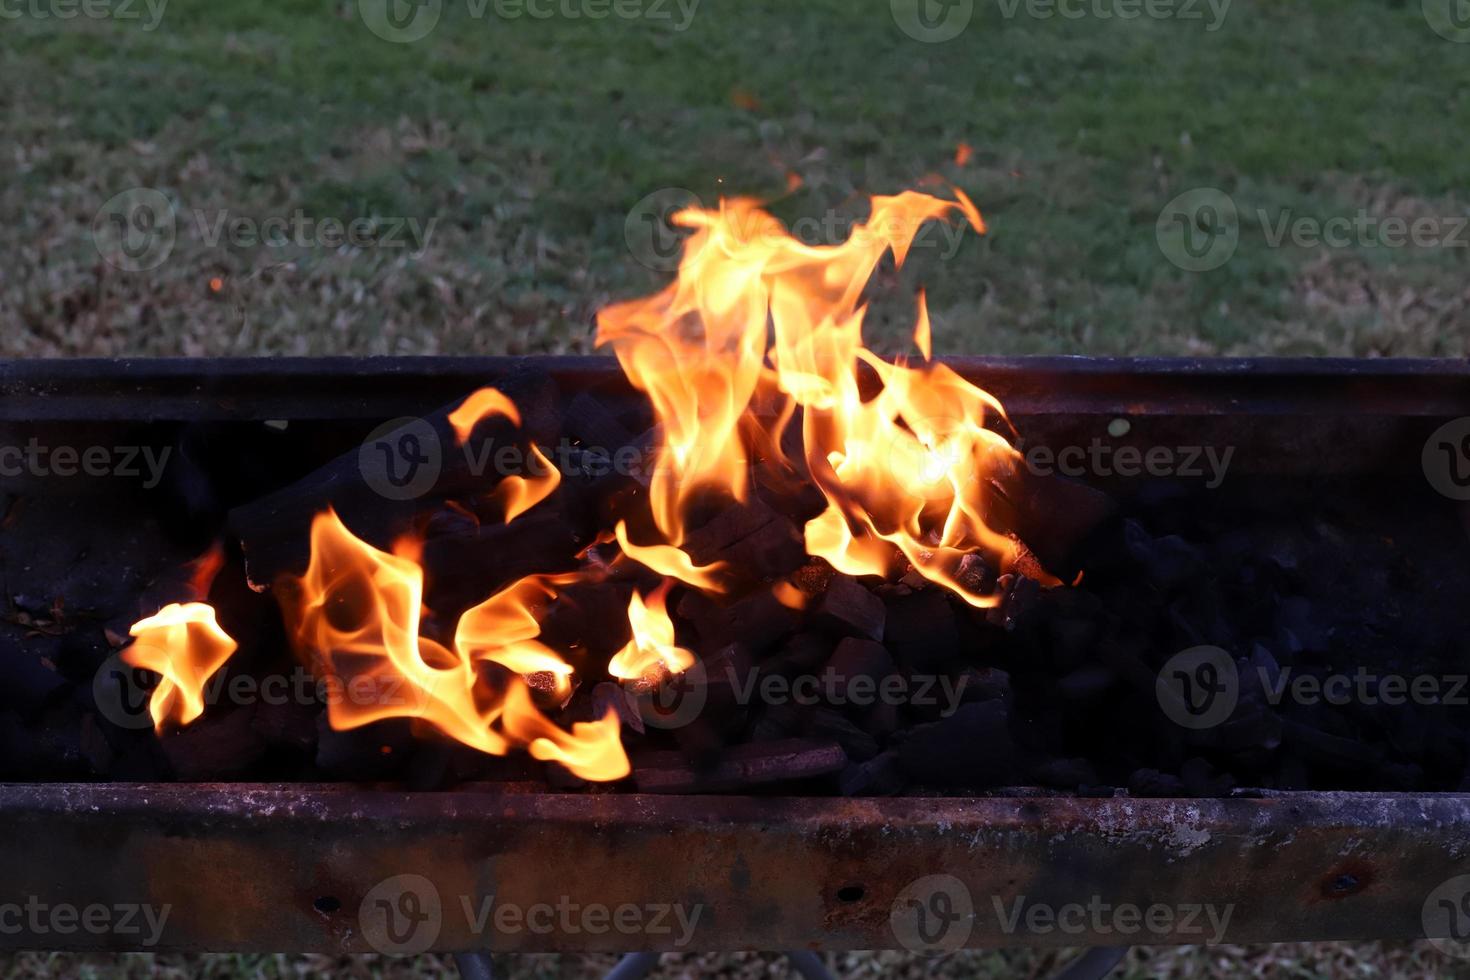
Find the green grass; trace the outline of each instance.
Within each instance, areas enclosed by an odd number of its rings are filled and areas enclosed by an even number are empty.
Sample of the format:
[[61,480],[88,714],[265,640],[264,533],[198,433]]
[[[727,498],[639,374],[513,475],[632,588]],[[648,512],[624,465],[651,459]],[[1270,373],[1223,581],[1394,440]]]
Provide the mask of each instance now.
[[[1271,248],[1262,229],[1279,215],[1423,214],[1446,220],[1467,214],[1470,47],[1435,35],[1417,4],[1372,0],[1235,0],[1216,32],[1200,21],[1083,19],[1007,17],[999,0],[978,0],[969,28],[946,44],[917,43],[899,29],[886,3],[845,0],[702,0],[685,32],[672,21],[471,18],[467,0],[446,0],[438,28],[417,43],[391,44],[368,31],[353,0],[283,0],[227,5],[171,0],[154,31],[136,22],[22,18],[3,22],[0,109],[12,173],[0,197],[0,246],[9,261],[0,289],[3,354],[347,353],[587,350],[595,309],[660,284],[627,253],[622,230],[630,206],[660,187],[767,196],[785,219],[859,209],[866,194],[896,191],[935,171],[965,187],[986,212],[992,231],[951,256],[922,252],[889,291],[901,297],[919,280],[932,286],[938,348],[949,352],[1466,354],[1466,248]],[[214,214],[408,217],[437,222],[427,251],[209,246],[196,231],[193,210]],[[126,274],[99,263],[89,228],[100,205],[119,190],[141,185],[159,188],[185,216],[174,252],[158,269]],[[1169,263],[1154,238],[1159,209],[1178,193],[1202,185],[1226,190],[1241,209],[1241,247],[1221,269],[1188,274]],[[879,303],[872,332],[889,340],[907,330],[906,308]],[[977,149],[967,168],[951,162],[961,139]],[[784,197],[788,171],[802,175],[803,189]]]

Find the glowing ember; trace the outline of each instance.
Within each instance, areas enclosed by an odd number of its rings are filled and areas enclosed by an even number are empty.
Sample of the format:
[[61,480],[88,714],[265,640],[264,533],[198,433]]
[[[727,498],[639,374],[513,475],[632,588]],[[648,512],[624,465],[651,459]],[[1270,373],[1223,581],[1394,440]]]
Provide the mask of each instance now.
[[608,673],[618,679],[634,681],[660,678],[662,670],[670,674],[681,673],[693,664],[696,658],[691,652],[676,645],[674,626],[667,612],[666,599],[671,583],[667,581],[647,597],[647,602],[635,592],[628,610],[633,639],[609,662]]
[[162,678],[152,693],[149,706],[155,729],[160,732],[170,723],[184,725],[199,717],[204,709],[203,690],[210,677],[222,667],[236,649],[236,643],[218,626],[214,609],[204,602],[167,605],[156,614],[137,623],[129,631],[136,641],[121,653],[121,659],[129,665],[155,672]]

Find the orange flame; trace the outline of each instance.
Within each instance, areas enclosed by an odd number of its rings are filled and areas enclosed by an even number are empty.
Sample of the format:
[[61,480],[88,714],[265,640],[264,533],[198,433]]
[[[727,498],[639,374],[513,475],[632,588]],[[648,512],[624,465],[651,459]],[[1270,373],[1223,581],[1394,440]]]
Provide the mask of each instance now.
[[468,440],[478,423],[489,417],[505,417],[518,426],[521,422],[521,417],[518,409],[510,398],[495,388],[485,387],[471,394],[448,418],[461,445]]
[[633,635],[628,644],[609,662],[608,671],[612,677],[622,680],[638,680],[658,675],[661,670],[671,674],[679,674],[692,665],[696,658],[690,651],[676,645],[674,625],[667,612],[666,601],[672,582],[667,580],[645,599],[635,593],[631,598],[628,613]]
[[[962,569],[967,556],[980,553],[1002,572],[1017,563],[1023,547],[988,521],[991,479],[1007,475],[1020,461],[1000,402],[932,358],[932,331],[926,297],[920,292],[912,337],[923,361],[884,361],[863,345],[863,290],[886,255],[902,265],[927,220],[960,218],[982,233],[984,222],[973,202],[955,187],[952,201],[913,191],[872,199],[870,216],[841,244],[814,247],[795,240],[781,223],[750,200],[723,201],[717,210],[686,209],[673,220],[691,231],[675,282],[652,297],[613,305],[598,317],[598,344],[611,345],[627,377],[650,398],[663,438],[647,492],[654,541],[634,544],[625,520],[595,538],[665,577],[660,587],[629,602],[630,641],[606,665],[611,677],[635,681],[691,668],[696,654],[679,646],[666,600],[675,581],[711,592],[722,591],[731,570],[723,561],[699,567],[685,547],[694,513],[707,512],[711,497],[748,502],[755,476],[805,474],[823,495],[824,507],[804,528],[805,549],[845,574],[893,577],[914,570],[975,606],[992,606],[996,598],[973,591],[981,577]],[[567,586],[602,575],[608,566],[588,545],[582,572],[526,576],[462,613],[448,642],[423,635],[424,583],[417,539],[403,539],[386,553],[357,538],[331,510],[312,522],[309,567],[283,603],[297,647],[346,694],[327,705],[330,725],[345,730],[388,718],[415,718],[480,751],[502,755],[518,747],[591,780],[618,780],[630,771],[616,711],[564,731],[543,714],[537,703],[565,704],[573,691],[575,669],[542,640],[541,623]],[[202,713],[202,687],[235,648],[205,604],[170,607],[136,625],[127,661],[164,675],[151,704],[155,723],[188,722]],[[553,494],[562,477],[537,446],[529,451],[546,473],[504,478],[492,491],[508,522]],[[485,418],[500,416],[520,425],[518,406],[495,388],[471,394],[448,418],[462,444]],[[788,581],[771,586],[779,603],[801,610],[810,598]],[[800,435],[800,453],[788,450],[792,430]]]
[[709,591],[722,591],[717,575],[725,570],[725,563],[717,562],[707,566],[696,566],[688,554],[673,545],[636,545],[629,538],[625,521],[619,521],[615,529],[615,538],[626,556],[661,574]]
[[501,505],[504,521],[508,523],[549,497],[561,483],[561,472],[533,443],[529,449],[535,461],[533,469],[538,472],[529,477],[506,475],[496,487],[490,498]]
[[[614,711],[598,722],[575,724],[571,733],[560,730],[535,709],[526,678],[550,674],[557,693],[568,693],[571,670],[554,651],[534,640],[539,630],[531,604],[554,596],[558,577],[540,576],[518,582],[466,613],[459,622],[452,649],[419,634],[424,580],[420,565],[404,557],[379,551],[354,536],[330,510],[313,520],[310,564],[299,584],[300,602],[289,610],[298,643],[329,676],[340,680],[347,695],[328,705],[329,722],[339,730],[357,727],[385,718],[408,717],[425,721],[447,735],[484,752],[501,755],[516,746],[526,746],[535,758],[560,762],[576,775],[592,780],[617,780],[630,772]],[[511,672],[502,693],[482,671],[484,664],[495,663]]]
[[205,603],[169,604],[152,617],[145,618],[131,627],[130,634],[137,640],[119,655],[126,664],[159,673],[162,678],[152,693],[149,707],[156,731],[161,732],[169,721],[184,726],[199,717],[204,709],[203,690],[210,677],[220,669],[237,648],[237,643],[218,626],[214,609]]
[[[598,343],[611,345],[629,379],[649,396],[666,437],[648,493],[654,521],[665,542],[630,549],[625,530],[618,533],[626,554],[662,573],[710,589],[708,570],[698,570],[681,550],[688,516],[698,498],[712,489],[744,502],[752,479],[741,432],[761,425],[751,409],[755,396],[773,390],[787,402],[776,426],[784,427],[800,408],[805,464],[827,500],[827,509],[806,526],[806,550],[851,575],[891,575],[908,565],[977,606],[993,605],[995,599],[970,592],[956,577],[961,558],[979,550],[1006,568],[1020,553],[1017,542],[993,530],[985,521],[984,477],[1015,465],[1019,454],[992,425],[1009,426],[1000,403],[941,364],[888,364],[863,346],[861,292],[885,253],[902,265],[924,222],[958,216],[983,233],[984,222],[973,202],[956,187],[952,202],[914,191],[873,198],[870,217],[842,244],[811,247],[790,236],[778,221],[748,200],[723,201],[718,210],[687,209],[673,221],[691,229],[676,281],[655,296],[612,306],[598,316]],[[927,307],[921,296],[914,339],[927,361],[931,352]],[[860,383],[864,366],[882,382],[877,396],[864,397]],[[763,433],[762,446],[779,446],[779,431]]]
[[[530,452],[534,460],[533,475],[529,477],[510,475],[503,477],[490,498],[501,506],[505,523],[510,522],[551,495],[561,483],[561,473],[533,443]],[[509,397],[493,387],[485,387],[471,394],[448,418],[461,445],[468,441],[477,425],[486,418],[503,417],[518,425],[522,424],[519,409]]]

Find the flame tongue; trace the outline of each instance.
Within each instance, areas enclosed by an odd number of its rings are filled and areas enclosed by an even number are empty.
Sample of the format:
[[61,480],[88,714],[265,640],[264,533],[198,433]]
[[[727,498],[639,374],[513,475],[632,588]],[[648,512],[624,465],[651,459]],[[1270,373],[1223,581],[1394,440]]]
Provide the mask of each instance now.
[[[571,669],[554,651],[533,639],[540,633],[531,603],[553,597],[559,577],[539,576],[517,582],[462,616],[452,649],[419,636],[424,582],[421,568],[410,559],[376,550],[353,535],[331,511],[313,521],[310,565],[299,584],[300,600],[291,613],[298,643],[334,677],[342,681],[346,694],[329,704],[329,722],[336,728],[352,728],[390,717],[419,718],[463,743],[492,754],[506,754],[512,746],[527,745],[536,758],[558,761],[577,775],[594,780],[620,779],[631,769],[618,738],[616,719],[575,725],[571,734],[559,729],[537,711],[522,675],[550,673],[561,693],[569,692]],[[482,676],[481,663],[495,663],[512,674],[500,693]]]
[[[675,222],[693,230],[675,283],[651,298],[612,306],[599,315],[598,343],[611,345],[632,382],[647,393],[667,437],[649,490],[654,522],[665,541],[636,550],[619,534],[627,554],[662,573],[710,590],[710,576],[675,558],[698,494],[714,487],[744,502],[751,478],[741,433],[760,428],[751,405],[760,391],[773,390],[786,400],[775,430],[756,433],[762,448],[780,447],[780,430],[800,408],[803,461],[827,500],[827,508],[805,528],[806,550],[851,575],[890,575],[907,564],[979,607],[995,600],[968,590],[954,575],[964,555],[981,551],[1005,568],[1016,559],[1017,544],[987,525],[983,477],[1013,466],[1018,453],[991,425],[1008,424],[997,400],[943,366],[886,363],[863,346],[861,294],[876,266],[889,251],[901,265],[924,221],[959,215],[981,232],[984,223],[972,202],[956,189],[954,202],[912,191],[873,199],[870,217],[841,245],[811,247],[790,236],[776,219],[746,200],[724,201],[719,210],[685,210]],[[921,295],[914,340],[927,361],[930,355],[930,321]],[[859,386],[863,364],[879,376],[881,391],[865,401]]]
[[139,621],[129,631],[136,641],[121,653],[121,659],[129,665],[159,673],[162,678],[150,696],[150,713],[157,731],[161,732],[168,723],[187,724],[200,716],[204,709],[203,688],[235,651],[236,643],[218,625],[214,609],[205,602],[167,605],[155,615]]

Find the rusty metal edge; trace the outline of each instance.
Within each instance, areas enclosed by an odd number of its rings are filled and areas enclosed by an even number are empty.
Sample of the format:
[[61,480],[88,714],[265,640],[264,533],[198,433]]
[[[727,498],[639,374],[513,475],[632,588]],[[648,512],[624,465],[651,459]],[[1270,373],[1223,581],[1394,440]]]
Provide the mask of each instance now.
[[[944,946],[1056,946],[1422,938],[1426,900],[1441,882],[1470,872],[1470,796],[1303,793],[1253,799],[1193,800],[1026,798],[873,800],[508,793],[485,787],[438,794],[339,786],[0,784],[0,843],[9,903],[147,905],[170,911],[158,935],[7,927],[14,921],[0,901],[0,948],[274,952],[559,951],[794,949],[827,950],[913,948],[913,901],[956,887],[970,910],[943,939]],[[574,907],[545,932],[475,922],[491,896],[497,908]],[[1123,918],[1094,917],[1091,908],[1172,909],[1170,926],[1122,933]],[[592,907],[643,909],[638,931],[593,930],[583,912]],[[1030,909],[1068,910],[1078,905],[1081,928],[1038,927]],[[693,930],[653,928],[656,907],[682,909]],[[406,917],[435,907],[435,920]]]
[[[474,388],[534,363],[571,388],[598,386],[627,390],[615,360],[601,356],[551,357],[437,357],[0,360],[0,421],[341,419],[376,418],[427,411]],[[1017,415],[1101,413],[1160,414],[1373,414],[1429,416],[1464,413],[1470,406],[1470,360],[1232,359],[1052,357],[962,357],[942,359],[959,373],[988,387]]]

